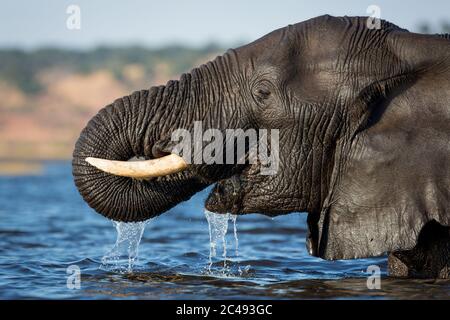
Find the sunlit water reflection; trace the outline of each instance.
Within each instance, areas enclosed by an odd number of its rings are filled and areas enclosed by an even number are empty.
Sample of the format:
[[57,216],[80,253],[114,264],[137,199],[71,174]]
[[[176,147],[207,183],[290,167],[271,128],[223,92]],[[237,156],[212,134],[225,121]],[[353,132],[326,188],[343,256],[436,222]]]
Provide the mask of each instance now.
[[[81,199],[73,183],[70,164],[57,162],[46,165],[43,176],[0,177],[0,298],[72,298],[94,299],[107,298],[186,299],[231,298],[235,299],[304,298],[449,298],[450,281],[398,280],[386,278],[386,257],[343,261],[325,261],[308,255],[305,248],[306,215],[297,213],[270,219],[261,215],[246,215],[237,217],[237,234],[231,225],[234,221],[227,217],[226,254],[223,254],[222,230],[210,239],[210,226],[205,218],[203,202],[207,194],[207,190],[148,223],[137,227],[129,241],[120,241],[115,237],[128,227],[119,226],[117,231],[110,221],[93,212]],[[374,264],[380,266],[382,273],[381,290],[367,290],[367,267]],[[81,271],[81,289],[67,289],[67,267],[77,265]],[[212,255],[212,239],[215,243],[216,256]]]

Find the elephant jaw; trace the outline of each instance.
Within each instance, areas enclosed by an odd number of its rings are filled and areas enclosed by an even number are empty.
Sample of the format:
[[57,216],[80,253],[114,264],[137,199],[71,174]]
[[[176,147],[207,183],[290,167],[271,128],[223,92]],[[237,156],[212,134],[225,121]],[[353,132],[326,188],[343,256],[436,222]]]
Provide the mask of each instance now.
[[[205,208],[209,211],[222,214],[229,213],[239,215],[258,212],[248,208],[247,209],[244,199],[256,181],[252,178],[260,173],[260,163],[251,165],[247,165],[240,171],[230,177],[217,182],[205,201]],[[266,213],[262,212],[260,213],[264,214]]]
[[183,158],[175,154],[170,154],[160,158],[150,160],[138,161],[120,161],[88,157],[84,160],[101,171],[117,176],[128,177],[139,179],[150,179],[180,172],[187,168],[187,163]]
[[240,214],[242,210],[243,182],[240,177],[240,175],[235,175],[231,177],[231,178],[219,181],[214,187],[207,199],[205,203],[205,207],[208,211],[225,214],[225,213]]

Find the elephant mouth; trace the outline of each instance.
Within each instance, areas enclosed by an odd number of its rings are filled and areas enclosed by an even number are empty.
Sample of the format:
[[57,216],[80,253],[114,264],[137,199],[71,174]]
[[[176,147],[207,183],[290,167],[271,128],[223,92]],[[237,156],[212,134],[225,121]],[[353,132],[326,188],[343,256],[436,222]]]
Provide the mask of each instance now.
[[247,211],[245,204],[245,197],[251,188],[255,186],[254,175],[258,174],[260,168],[258,164],[244,166],[241,171],[228,178],[218,181],[209,195],[205,202],[205,207],[208,211],[225,214],[230,213],[237,215],[241,214],[252,213]]
[[225,214],[226,213],[238,214],[242,212],[243,188],[243,183],[241,175],[235,175],[230,178],[217,182],[213,189],[209,195],[205,203],[205,207],[208,211]]

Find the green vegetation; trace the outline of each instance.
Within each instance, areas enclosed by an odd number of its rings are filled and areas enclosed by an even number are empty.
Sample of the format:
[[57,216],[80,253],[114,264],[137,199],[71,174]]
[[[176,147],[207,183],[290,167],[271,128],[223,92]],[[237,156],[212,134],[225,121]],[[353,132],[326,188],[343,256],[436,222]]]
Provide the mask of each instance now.
[[40,71],[45,69],[56,68],[72,73],[90,73],[99,69],[107,69],[121,81],[123,67],[128,64],[138,64],[144,66],[146,72],[151,73],[156,65],[161,62],[170,65],[170,74],[179,74],[187,71],[194,66],[199,58],[220,52],[225,50],[216,45],[210,45],[203,48],[196,49],[180,46],[172,46],[159,49],[150,49],[138,46],[128,47],[101,47],[88,51],[76,51],[64,49],[48,48],[29,51],[14,49],[8,49],[0,50],[0,79],[16,86],[27,93],[35,93],[42,89],[42,86],[36,78]]

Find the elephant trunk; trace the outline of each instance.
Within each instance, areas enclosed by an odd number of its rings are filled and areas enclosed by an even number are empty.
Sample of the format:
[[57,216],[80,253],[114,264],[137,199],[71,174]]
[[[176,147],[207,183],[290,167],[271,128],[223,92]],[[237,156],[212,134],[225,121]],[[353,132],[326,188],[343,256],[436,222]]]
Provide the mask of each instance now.
[[73,152],[73,174],[75,183],[84,200],[95,210],[110,219],[122,221],[142,221],[162,213],[180,202],[187,199],[207,185],[186,171],[150,180],[134,179],[103,172],[86,161],[87,158],[95,158],[124,161],[137,157],[151,159],[155,157],[155,145],[175,128],[182,125],[183,113],[186,106],[181,107],[192,78],[189,74],[182,76],[179,81],[170,81],[166,86],[154,87],[149,90],[142,90],[121,98],[101,110],[93,117],[82,131]]
[[[236,62],[234,53],[219,58],[181,76],[180,80],[170,81],[164,86],[154,87],[149,90],[143,90],[121,98],[99,111],[81,132],[73,154],[73,174],[76,186],[86,202],[95,210],[110,219],[122,221],[141,221],[159,215],[182,201],[187,200],[197,192],[226,175],[228,171],[208,166],[188,166],[176,155],[167,156],[171,151],[175,142],[171,141],[172,133],[177,129],[193,130],[195,121],[203,121],[206,127],[218,128],[237,127],[236,120],[243,121],[238,113],[233,117],[220,116],[231,100],[226,97],[230,95],[230,75],[229,71]],[[136,165],[123,162],[135,157],[142,157],[150,161]]]

